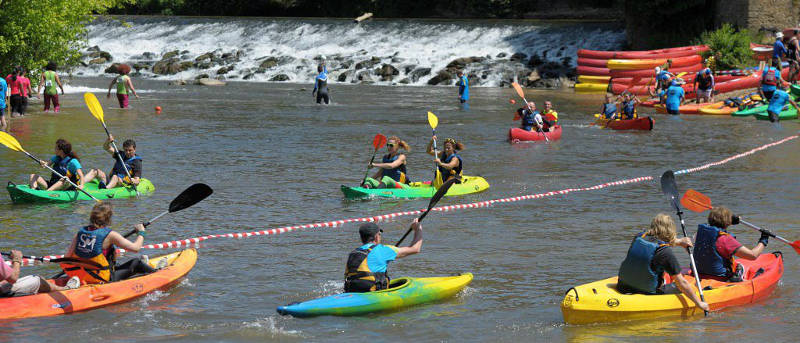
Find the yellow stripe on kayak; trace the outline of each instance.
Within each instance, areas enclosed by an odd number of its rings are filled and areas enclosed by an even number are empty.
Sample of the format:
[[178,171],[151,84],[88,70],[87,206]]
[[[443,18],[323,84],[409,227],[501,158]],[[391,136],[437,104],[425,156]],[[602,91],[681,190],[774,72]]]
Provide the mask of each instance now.
[[611,59],[607,61],[607,65],[608,69],[613,70],[636,70],[653,68],[665,64],[667,60],[665,59]]
[[575,84],[575,93],[605,93],[608,87],[608,84],[586,83],[580,84]]
[[579,75],[577,81],[580,83],[601,83],[608,84],[611,78],[610,76],[597,76],[583,75]]

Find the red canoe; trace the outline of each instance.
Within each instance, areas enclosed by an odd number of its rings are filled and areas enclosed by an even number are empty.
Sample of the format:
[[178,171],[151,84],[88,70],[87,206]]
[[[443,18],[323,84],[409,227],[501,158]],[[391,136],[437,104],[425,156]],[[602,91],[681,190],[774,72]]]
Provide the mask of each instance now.
[[562,130],[560,125],[556,125],[550,132],[527,131],[520,128],[511,128],[509,131],[509,139],[512,143],[526,141],[546,141],[545,134],[550,141],[560,140],[561,136]]
[[690,46],[644,51],[602,51],[582,49],[578,50],[577,55],[580,57],[595,59],[636,59],[659,58],[669,58],[696,55],[702,52],[710,50],[706,45],[699,45],[697,46]]
[[609,128],[615,130],[652,130],[654,126],[654,122],[655,120],[650,117],[642,117],[634,119],[626,120],[609,120],[599,115],[596,115],[596,125],[605,128]]
[[[653,77],[655,73],[653,68],[646,68],[648,69],[630,70],[609,70],[609,75],[615,78],[620,77]],[[674,74],[677,74],[682,72],[691,73],[695,73],[703,69],[703,65],[699,63],[693,65],[684,67],[670,68],[669,71]]]

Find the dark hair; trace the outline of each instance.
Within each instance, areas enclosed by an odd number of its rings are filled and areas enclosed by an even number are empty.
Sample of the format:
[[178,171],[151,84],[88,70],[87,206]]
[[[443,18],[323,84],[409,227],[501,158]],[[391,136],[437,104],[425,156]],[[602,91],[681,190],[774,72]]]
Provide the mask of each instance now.
[[322,66],[324,65],[320,64],[317,69],[319,73],[323,72],[324,67]]
[[51,61],[45,66],[45,69],[51,71],[55,71],[57,68],[57,64],[55,62]]
[[113,208],[110,202],[103,202],[95,205],[92,210],[90,216],[90,223],[96,228],[103,228],[107,226],[111,223],[111,218],[113,214]]
[[777,58],[772,58],[772,67],[779,68],[780,66],[780,60]]
[[723,206],[719,206],[713,208],[710,212],[708,218],[708,223],[713,226],[720,228],[725,229],[732,224],[732,212],[727,208]]
[[60,150],[66,155],[74,159],[79,159],[77,155],[72,151],[72,148],[71,143],[63,139],[58,139],[56,142],[56,147]]
[[11,75],[12,75],[11,79],[12,81],[16,81],[19,73],[20,73],[20,67],[18,66],[14,68]]
[[123,145],[123,149],[130,147],[133,147],[135,150],[136,148],[136,144],[134,140],[130,139],[129,139],[125,141],[124,141]]

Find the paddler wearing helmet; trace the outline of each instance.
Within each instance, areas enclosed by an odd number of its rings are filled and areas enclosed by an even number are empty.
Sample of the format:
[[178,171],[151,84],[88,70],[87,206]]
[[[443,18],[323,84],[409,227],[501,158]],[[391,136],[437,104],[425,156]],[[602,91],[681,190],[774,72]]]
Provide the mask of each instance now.
[[466,147],[461,143],[452,138],[444,139],[443,150],[436,156],[433,147],[433,141],[436,140],[436,136],[433,136],[427,147],[427,153],[435,157],[435,162],[438,168],[436,179],[433,184],[436,186],[440,185],[444,182],[453,177],[462,175],[463,165],[463,161],[456,151],[461,151]]
[[[701,300],[687,280],[682,276],[680,264],[671,248],[677,246],[686,248],[693,245],[691,239],[687,237],[677,239],[675,224],[670,215],[660,213],[652,219],[649,229],[635,235],[631,243],[626,256],[619,269],[617,290],[622,293],[631,293],[651,295],[662,294],[677,294],[682,293],[704,311],[709,311],[708,305]],[[663,276],[666,271],[673,283],[666,284]]]
[[387,141],[387,146],[388,154],[384,155],[381,163],[370,163],[369,168],[377,167],[379,169],[373,176],[366,179],[364,183],[364,187],[369,188],[408,188],[408,184],[410,180],[407,174],[407,162],[406,155],[399,152],[401,148],[408,152],[411,148],[407,143],[396,136],[391,136]]
[[117,71],[119,75],[112,80],[109,86],[107,94],[107,98],[111,96],[111,90],[116,84],[116,94],[120,108],[124,109],[128,108],[128,94],[131,93],[138,99],[139,97],[135,90],[130,77],[128,75],[131,70],[130,66],[126,64],[117,65]]
[[696,103],[698,104],[702,102],[713,102],[713,94],[715,86],[715,82],[713,74],[711,69],[709,67],[710,63],[707,59],[704,64],[705,64],[706,68],[696,73],[695,78],[693,84],[693,89],[696,95]]
[[695,239],[695,245],[694,256],[698,272],[702,279],[712,279],[727,282],[742,282],[746,272],[742,266],[736,262],[734,256],[747,260],[755,260],[761,255],[768,244],[769,237],[767,233],[762,232],[757,244],[750,250],[737,241],[735,237],[726,231],[728,227],[739,223],[739,217],[733,215],[729,209],[723,206],[712,208],[709,214],[707,224],[699,224]]
[[349,255],[346,263],[344,288],[344,292],[367,292],[387,289],[390,280],[388,273],[388,265],[391,261],[419,253],[422,247],[422,227],[416,218],[411,225],[414,235],[411,245],[407,247],[399,247],[382,244],[383,230],[373,223],[362,224],[359,228],[359,234],[363,245],[352,251]]

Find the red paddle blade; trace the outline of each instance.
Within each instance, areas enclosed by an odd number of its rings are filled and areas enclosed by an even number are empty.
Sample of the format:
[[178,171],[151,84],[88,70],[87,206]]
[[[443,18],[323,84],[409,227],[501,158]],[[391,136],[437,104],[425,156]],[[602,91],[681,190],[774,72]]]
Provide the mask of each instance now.
[[795,241],[790,244],[799,255],[800,253],[800,240],[796,241]]
[[690,210],[696,212],[701,212],[712,209],[712,207],[710,198],[701,193],[696,191],[692,189],[688,189],[685,193],[681,200],[681,205]]
[[385,136],[381,134],[376,134],[373,141],[373,146],[375,150],[377,150],[381,148],[386,144],[387,140],[386,136]]
[[522,118],[519,115],[519,113],[515,113],[513,120],[516,121],[520,120]]

